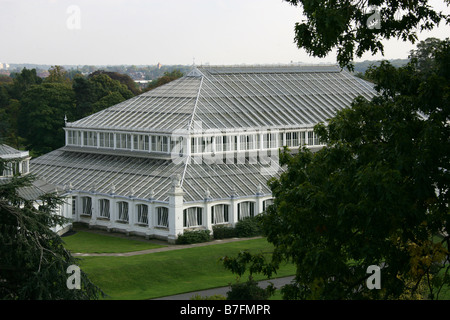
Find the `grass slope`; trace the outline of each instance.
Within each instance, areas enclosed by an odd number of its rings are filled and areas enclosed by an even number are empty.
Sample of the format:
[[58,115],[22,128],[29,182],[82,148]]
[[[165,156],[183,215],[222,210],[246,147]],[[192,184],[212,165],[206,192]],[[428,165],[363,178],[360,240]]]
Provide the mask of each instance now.
[[[85,257],[81,259],[80,266],[88,275],[92,282],[99,286],[108,295],[109,299],[132,300],[148,299],[181,293],[230,285],[237,277],[223,267],[220,258],[226,255],[234,256],[241,250],[248,250],[252,252],[266,252],[272,250],[272,246],[264,239],[250,240],[177,250],[126,257]],[[280,270],[277,276],[286,276],[295,274],[294,265],[285,265]],[[255,277],[255,279],[265,279],[262,277]],[[248,278],[244,275],[243,280]]]
[[76,253],[116,253],[138,251],[163,247],[163,245],[159,245],[144,241],[127,239],[115,236],[111,236],[82,231],[78,231],[74,234],[63,238],[67,250]]

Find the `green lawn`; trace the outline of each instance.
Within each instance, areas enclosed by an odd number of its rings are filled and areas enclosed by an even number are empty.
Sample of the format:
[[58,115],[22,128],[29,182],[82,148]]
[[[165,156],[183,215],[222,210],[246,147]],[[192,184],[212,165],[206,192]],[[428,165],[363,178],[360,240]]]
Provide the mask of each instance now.
[[[80,266],[88,275],[92,282],[99,286],[105,293],[109,295],[109,299],[118,299],[123,300],[132,299],[136,300],[147,299],[223,286],[226,286],[236,280],[236,276],[224,268],[219,259],[226,255],[234,256],[241,250],[247,249],[253,252],[266,252],[272,250],[272,246],[264,239],[250,240],[177,250],[125,257],[83,257],[80,261]],[[286,276],[295,274],[294,265],[285,265],[280,270],[277,276]],[[254,279],[263,279],[263,277],[256,278]]]
[[63,237],[63,241],[65,242],[65,247],[70,251],[74,253],[116,253],[138,251],[155,248],[164,247],[163,245],[159,245],[149,242],[127,239],[111,235],[111,236],[82,231],[78,231],[73,235]]
[[[138,300],[147,299],[223,286],[236,282],[236,276],[224,268],[219,259],[225,255],[234,256],[241,250],[249,250],[254,253],[261,252],[269,252],[274,248],[264,239],[257,239],[170,251],[126,257],[84,257],[80,259],[80,266],[88,275],[91,280],[109,295],[108,299],[118,299],[122,300],[133,299]],[[161,246],[148,242],[132,240],[124,238],[79,231],[74,235],[63,238],[67,248],[73,252],[97,252],[102,253],[138,251]],[[282,267],[276,276],[287,276],[295,274],[295,267],[291,264]],[[446,287],[441,294],[440,299],[446,300],[450,299],[450,291]],[[274,299],[278,299],[282,296],[278,294]],[[258,280],[264,278],[254,276]],[[244,275],[243,280],[248,279]]]

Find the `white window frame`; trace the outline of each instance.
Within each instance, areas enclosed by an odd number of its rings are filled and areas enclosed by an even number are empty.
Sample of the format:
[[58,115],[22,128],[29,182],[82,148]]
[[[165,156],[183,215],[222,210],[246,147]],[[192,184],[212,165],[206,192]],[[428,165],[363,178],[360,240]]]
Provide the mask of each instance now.
[[100,132],[99,135],[99,147],[104,148],[114,148],[114,133],[108,132]]
[[226,204],[218,204],[211,207],[211,221],[212,225],[222,224],[226,224],[229,223],[229,219],[230,205]]
[[129,222],[129,203],[125,201],[119,201],[118,203],[117,201],[118,216],[117,214],[118,220],[119,221]]
[[255,202],[253,201],[244,201],[239,203],[238,204],[238,221],[248,217],[253,217],[256,215],[255,210]]
[[82,202],[82,213],[83,215],[87,215],[92,216],[92,198],[88,196],[83,196],[82,198],[81,196]]
[[183,227],[188,228],[201,226],[203,223],[203,208],[201,207],[190,207],[183,210]]
[[99,199],[99,215],[100,217],[110,219],[110,200],[106,199]]
[[140,224],[148,225],[149,217],[149,206],[145,204],[137,204],[136,207],[137,223]]
[[155,226],[160,227],[168,228],[169,226],[169,222],[168,215],[169,211],[167,207],[163,207],[161,206],[155,208],[156,212],[155,219],[156,217]]
[[93,147],[97,147],[97,132],[93,131],[84,131],[83,134],[83,144],[84,146]]

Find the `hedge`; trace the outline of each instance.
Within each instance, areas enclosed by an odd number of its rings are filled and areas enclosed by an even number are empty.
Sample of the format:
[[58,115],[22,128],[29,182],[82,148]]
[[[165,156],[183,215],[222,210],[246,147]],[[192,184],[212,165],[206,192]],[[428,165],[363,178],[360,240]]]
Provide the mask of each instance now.
[[257,236],[261,235],[261,231],[257,219],[254,217],[249,217],[243,219],[236,223],[235,227],[231,227],[222,225],[213,226],[213,235],[214,239],[220,239],[237,237],[241,238]]
[[192,230],[190,231],[184,231],[184,233],[179,235],[176,242],[178,244],[188,244],[206,242],[211,240],[210,231],[211,230]]

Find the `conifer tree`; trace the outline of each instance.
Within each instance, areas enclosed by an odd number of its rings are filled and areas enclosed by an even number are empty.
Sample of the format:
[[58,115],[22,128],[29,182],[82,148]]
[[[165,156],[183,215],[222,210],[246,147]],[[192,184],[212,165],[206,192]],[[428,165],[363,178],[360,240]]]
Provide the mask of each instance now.
[[[53,193],[44,195],[39,198],[39,205],[37,209],[34,201],[27,200],[21,197],[19,192],[20,188],[29,187],[35,178],[31,174],[23,176],[16,176],[0,180],[0,299],[5,300],[74,300],[97,299],[102,295],[102,291],[90,281],[85,273],[80,269],[80,289],[72,289],[67,283],[71,274],[67,272],[69,266],[77,266],[78,261],[64,247],[62,238],[50,229],[55,226],[63,224],[68,221],[63,217],[53,214],[56,207],[63,203],[64,199]],[[0,158],[0,171],[1,173],[6,162]]]

